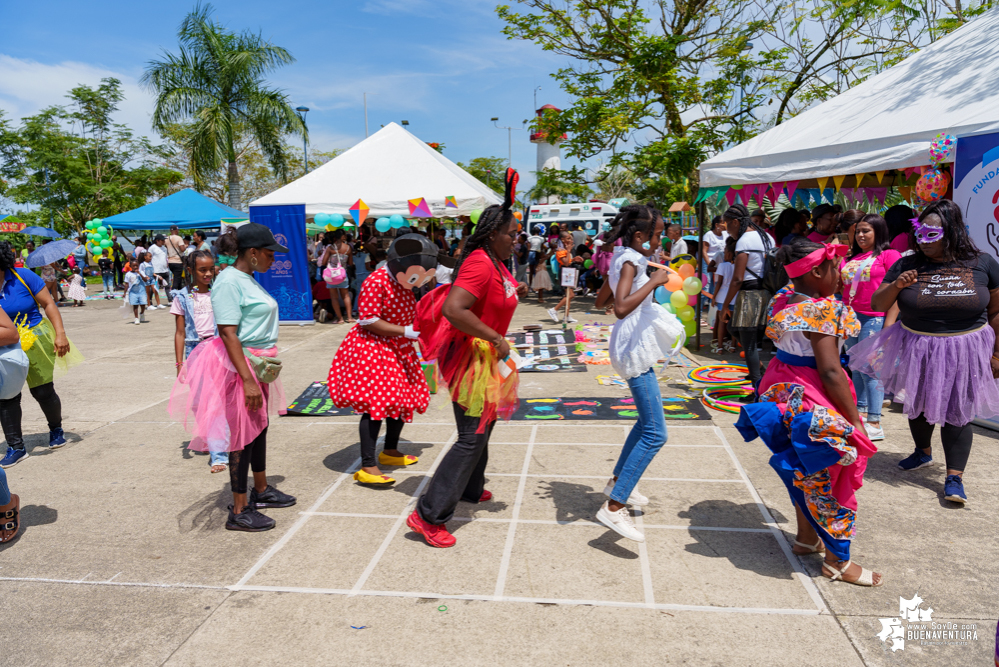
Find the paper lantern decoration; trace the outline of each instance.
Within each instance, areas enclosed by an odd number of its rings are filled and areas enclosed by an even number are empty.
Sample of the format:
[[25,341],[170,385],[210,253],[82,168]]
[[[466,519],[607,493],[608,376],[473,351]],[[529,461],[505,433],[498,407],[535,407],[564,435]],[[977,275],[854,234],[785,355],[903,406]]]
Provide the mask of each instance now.
[[925,171],[917,182],[915,188],[916,195],[925,202],[933,202],[938,200],[946,194],[950,181],[950,177],[948,173],[936,167],[931,167]]
[[355,204],[350,207],[349,211],[356,224],[359,225],[363,223],[369,214],[370,208],[359,198]]
[[376,230],[381,233],[387,233],[392,226],[390,220],[387,218],[381,218],[376,221],[375,226]]
[[411,216],[422,218],[427,218],[434,217],[425,198],[422,197],[408,200],[409,211]]
[[688,295],[695,295],[700,293],[702,289],[702,283],[696,276],[690,276],[683,281],[682,291]]
[[677,308],[676,315],[681,321],[686,322],[693,320],[695,313],[694,309],[687,305]]
[[682,307],[686,306],[688,301],[688,296],[681,290],[672,292],[670,296],[670,303],[678,310]]
[[957,139],[952,135],[940,133],[932,141],[930,147],[930,157],[932,162],[937,165],[947,161],[952,151],[956,145]]

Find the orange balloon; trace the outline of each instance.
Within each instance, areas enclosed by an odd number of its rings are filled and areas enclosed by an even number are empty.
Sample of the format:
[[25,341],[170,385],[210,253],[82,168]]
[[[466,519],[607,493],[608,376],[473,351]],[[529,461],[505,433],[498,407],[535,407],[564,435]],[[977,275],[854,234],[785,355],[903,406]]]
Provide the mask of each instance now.
[[693,276],[695,273],[695,267],[689,264],[685,264],[678,267],[677,271],[682,278],[687,278]]
[[515,211],[513,214],[516,219],[518,220],[522,220],[523,218],[522,213],[519,211]]
[[664,287],[667,292],[674,292],[682,289],[683,282],[683,278],[678,275],[674,273],[671,273],[669,278]]

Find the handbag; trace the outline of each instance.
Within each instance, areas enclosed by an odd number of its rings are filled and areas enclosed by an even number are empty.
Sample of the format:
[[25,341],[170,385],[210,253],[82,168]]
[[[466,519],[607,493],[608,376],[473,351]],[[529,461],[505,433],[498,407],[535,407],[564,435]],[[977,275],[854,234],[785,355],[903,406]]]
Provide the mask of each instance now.
[[277,379],[282,368],[282,361],[275,357],[260,357],[255,355],[247,348],[243,346],[243,352],[249,362],[250,366],[258,380],[263,383],[270,383]]
[[337,259],[337,266],[327,266],[323,273],[323,278],[327,284],[335,285],[341,283],[346,277],[346,269],[342,266],[339,254],[340,253],[334,252]]

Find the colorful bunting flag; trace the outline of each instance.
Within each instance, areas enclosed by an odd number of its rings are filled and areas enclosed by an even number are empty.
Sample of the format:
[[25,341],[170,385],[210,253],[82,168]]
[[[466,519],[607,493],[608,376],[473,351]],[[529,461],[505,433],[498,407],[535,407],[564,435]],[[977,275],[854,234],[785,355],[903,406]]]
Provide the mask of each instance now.
[[455,196],[445,196],[445,208],[459,208]]
[[883,170],[875,172],[879,184],[882,182],[883,178],[886,173],[886,170]]
[[793,197],[799,181],[787,181],[784,183],[784,187],[786,190],[789,201],[793,201]]
[[819,191],[821,192],[825,190],[829,179],[828,177],[820,177],[816,179],[819,186]]
[[739,190],[731,188],[725,192],[725,197],[730,207],[735,204],[735,200],[739,193]]
[[837,175],[833,176],[833,180],[835,187],[837,193],[841,191],[843,183],[847,175]]
[[425,198],[421,197],[419,198],[408,200],[410,215],[420,218],[427,218],[434,217]]
[[843,187],[840,191],[845,197],[847,202],[853,201],[854,192],[855,188]]
[[866,175],[865,173],[861,173],[856,175],[856,182],[855,187],[860,189],[862,181]]
[[867,192],[869,202],[873,204],[876,200],[879,204],[883,205],[887,195],[888,187],[871,187],[865,188],[866,194]]
[[361,199],[358,199],[356,203],[349,208],[349,212],[357,225],[361,225],[368,216],[370,209]]
[[912,186],[899,186],[898,188],[899,192],[905,201],[910,202],[911,198]]

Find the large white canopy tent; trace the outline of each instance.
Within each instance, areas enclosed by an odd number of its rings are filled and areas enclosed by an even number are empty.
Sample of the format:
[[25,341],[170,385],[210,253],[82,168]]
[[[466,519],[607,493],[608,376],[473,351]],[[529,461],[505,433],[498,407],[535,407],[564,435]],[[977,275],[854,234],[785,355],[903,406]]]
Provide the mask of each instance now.
[[927,165],[930,142],[940,132],[962,137],[999,131],[999,72],[995,64],[999,55],[999,9],[995,9],[907,58],[903,62],[759,135],[713,157],[700,165],[700,184],[702,188],[742,184],[798,182],[798,187],[815,187],[815,179],[848,174],[867,174],[865,185],[876,185],[873,173]]
[[[305,204],[307,217],[312,218],[317,213],[339,213],[349,218],[349,210],[359,198],[370,208],[369,216],[374,218],[396,214],[411,218],[408,200],[424,197],[435,217],[457,217],[502,202],[496,193],[421,140],[394,122],[322,166],[287,185],[253,202],[250,206],[296,204]],[[445,197],[453,197],[458,207],[446,207]]]

